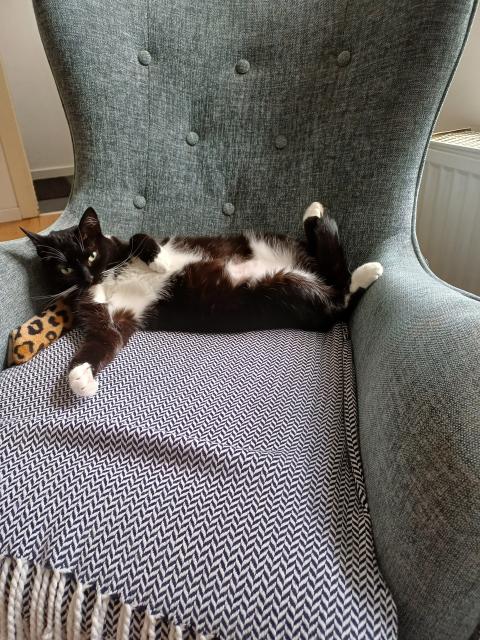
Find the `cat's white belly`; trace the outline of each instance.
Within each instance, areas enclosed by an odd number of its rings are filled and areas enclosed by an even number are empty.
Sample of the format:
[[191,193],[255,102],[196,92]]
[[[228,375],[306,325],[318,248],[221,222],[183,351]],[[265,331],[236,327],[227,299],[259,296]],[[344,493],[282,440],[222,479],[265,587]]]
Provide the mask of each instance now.
[[240,284],[244,282],[249,282],[253,283],[262,279],[280,272],[299,272],[295,263],[295,257],[291,251],[290,247],[277,243],[272,244],[256,237],[252,235],[249,239],[250,248],[252,252],[252,257],[243,261],[233,260],[226,262],[225,269],[233,284]]

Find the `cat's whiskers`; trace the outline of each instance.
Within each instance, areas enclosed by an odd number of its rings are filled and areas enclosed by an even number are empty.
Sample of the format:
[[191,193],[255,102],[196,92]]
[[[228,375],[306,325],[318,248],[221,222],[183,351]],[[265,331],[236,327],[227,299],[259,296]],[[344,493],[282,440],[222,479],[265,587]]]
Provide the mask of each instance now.
[[143,245],[145,242],[146,238],[143,238],[141,242],[138,247],[137,246],[135,253],[132,248],[128,255],[124,260],[117,264],[107,269],[102,272],[102,275],[110,273],[114,271],[128,262],[134,257],[137,257],[138,253],[141,249]]
[[47,250],[42,253],[50,257],[59,259],[60,261],[67,262],[67,259],[64,254],[60,250],[55,247],[49,246],[51,245],[38,244],[37,247],[40,247]]
[[67,262],[67,260],[63,258],[61,258],[57,255],[52,253],[45,253],[42,255],[42,259],[50,259],[55,260],[59,262]]
[[64,297],[68,295],[78,289],[78,285],[73,285],[65,290],[56,294],[47,295],[43,296],[32,296],[36,299],[41,299],[55,301],[59,298]]
[[135,257],[132,250],[129,254],[124,260],[117,264],[116,264],[108,269],[106,269],[102,272],[102,276],[103,274],[107,274],[113,272],[120,267],[127,263],[133,257]]

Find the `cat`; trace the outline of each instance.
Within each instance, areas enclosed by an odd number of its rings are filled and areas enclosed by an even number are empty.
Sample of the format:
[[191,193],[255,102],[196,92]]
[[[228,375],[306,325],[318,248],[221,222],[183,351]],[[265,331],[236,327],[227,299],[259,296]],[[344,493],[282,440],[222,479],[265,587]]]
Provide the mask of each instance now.
[[127,242],[103,234],[97,214],[90,206],[76,226],[44,236],[25,231],[34,244],[55,294],[67,296],[74,301],[77,322],[84,330],[84,341],[70,363],[69,384],[76,396],[94,396],[98,388],[97,374],[110,363],[137,329],[206,332],[234,332],[286,328],[326,331],[336,322],[346,319],[363,291],[383,274],[383,266],[377,262],[365,263],[350,274],[339,237],[337,225],[320,203],[314,202],[306,210],[303,219],[306,240],[298,241],[286,236],[251,232],[232,236],[206,237],[170,237],[158,241],[145,234],[136,234]]

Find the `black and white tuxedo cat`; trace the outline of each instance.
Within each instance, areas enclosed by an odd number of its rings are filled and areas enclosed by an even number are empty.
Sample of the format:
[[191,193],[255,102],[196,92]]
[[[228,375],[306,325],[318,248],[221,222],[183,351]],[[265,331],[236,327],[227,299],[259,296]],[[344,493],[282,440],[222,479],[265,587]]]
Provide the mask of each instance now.
[[70,363],[69,384],[78,396],[93,396],[98,388],[97,374],[116,356],[136,329],[208,332],[233,332],[285,328],[326,331],[336,322],[346,318],[360,294],[383,273],[382,265],[375,262],[364,264],[350,274],[339,238],[336,224],[319,203],[312,203],[304,214],[305,241],[298,241],[286,236],[256,233],[215,237],[174,237],[157,240],[143,234],[134,235],[128,243],[103,235],[97,215],[92,208],[87,209],[78,226],[43,236],[26,232],[35,244],[53,293],[67,295],[75,301],[77,321],[85,331],[84,342]]

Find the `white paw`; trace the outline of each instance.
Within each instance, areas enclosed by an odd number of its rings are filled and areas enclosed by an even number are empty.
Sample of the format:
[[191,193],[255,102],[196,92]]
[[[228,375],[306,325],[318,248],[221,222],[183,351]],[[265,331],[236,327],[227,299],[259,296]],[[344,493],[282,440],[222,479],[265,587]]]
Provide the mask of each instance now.
[[308,218],[312,217],[316,217],[321,218],[324,214],[324,208],[322,204],[318,202],[313,202],[306,210],[303,217],[303,221],[304,221]]
[[149,268],[153,271],[157,273],[166,273],[168,269],[168,264],[161,249],[153,261],[149,263]]
[[93,376],[91,365],[87,361],[73,368],[69,373],[69,381],[70,387],[75,394],[82,397],[90,397],[96,394],[98,387],[98,381]]
[[369,262],[371,263],[366,263],[354,270],[351,278],[350,293],[356,292],[359,288],[366,289],[383,274],[383,266],[377,262]]

